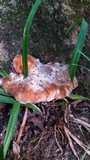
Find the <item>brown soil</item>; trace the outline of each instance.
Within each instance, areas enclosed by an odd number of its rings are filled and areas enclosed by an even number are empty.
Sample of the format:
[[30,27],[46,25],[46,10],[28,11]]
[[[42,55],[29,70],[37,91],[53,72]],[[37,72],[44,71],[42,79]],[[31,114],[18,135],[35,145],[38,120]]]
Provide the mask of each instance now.
[[[90,144],[90,132],[84,127],[80,124],[73,122],[71,117],[73,116],[80,119],[85,121],[90,124],[90,105],[88,102],[84,101],[80,102],[74,101],[74,102],[69,100],[69,106],[67,107],[70,107],[69,112],[66,117],[67,122],[65,122],[65,110],[64,113],[61,109],[61,101],[53,101],[49,103],[44,103],[36,104],[42,109],[43,113],[42,116],[38,113],[31,110],[28,111],[28,116],[24,131],[19,144],[20,149],[20,153],[17,157],[17,155],[13,153],[13,141],[16,141],[22,120],[24,112],[24,108],[21,108],[21,109],[16,127],[15,126],[14,136],[10,146],[6,160],[18,160],[16,159],[23,160],[72,160],[70,159],[76,160],[76,158],[73,153],[71,149],[66,135],[64,131],[63,126],[65,126],[80,140],[86,145]],[[0,109],[0,144],[2,143],[4,134],[6,129],[9,116],[11,108],[12,107],[7,105]],[[84,153],[84,151],[74,140],[72,141],[78,156],[81,158]],[[88,155],[85,160],[89,160],[90,158]],[[60,148],[60,146],[62,149],[62,154]]]

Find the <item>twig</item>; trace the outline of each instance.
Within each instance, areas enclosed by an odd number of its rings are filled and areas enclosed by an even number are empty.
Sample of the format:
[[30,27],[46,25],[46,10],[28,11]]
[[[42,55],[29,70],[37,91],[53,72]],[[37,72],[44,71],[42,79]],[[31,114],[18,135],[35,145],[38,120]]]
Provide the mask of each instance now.
[[41,134],[38,136],[38,137],[30,141],[30,143],[34,143],[35,142],[40,138]]
[[70,147],[73,153],[78,160],[79,160],[79,158],[76,151],[72,142],[72,140],[68,132],[68,130],[65,126],[64,129],[64,130],[69,142]]
[[83,127],[89,132],[90,132],[90,128],[89,128],[85,126]]
[[25,112],[23,118],[23,119],[19,132],[17,139],[17,141],[15,142],[19,143],[24,129],[26,122],[27,118],[28,108],[25,108]]
[[74,107],[78,104],[82,102],[82,100],[76,100],[73,102],[71,102],[71,105],[74,105]]
[[61,130],[59,128],[58,131],[60,134],[62,138],[62,143],[64,143],[64,136]]
[[76,122],[80,124],[89,128],[90,128],[90,124],[80,119],[74,118],[74,122]]
[[69,121],[69,115],[71,112],[71,108],[70,110],[71,105],[69,104],[70,105],[66,106],[66,108],[64,112],[64,120],[67,125]]
[[86,150],[86,152],[90,157],[90,150],[88,150],[88,146],[87,146],[83,143],[77,138],[64,126],[64,129],[65,133],[69,133],[67,134],[80,146],[85,152]]
[[63,151],[57,139],[56,133],[57,129],[56,131],[56,126],[55,124],[54,131],[55,129],[54,134],[56,143],[62,155]]
[[41,141],[42,140],[45,133],[44,130],[41,134],[40,140],[39,138],[37,145],[34,147],[34,150],[38,147]]
[[70,120],[71,121],[78,124],[82,125],[84,127],[90,132],[90,124],[85,121],[82,120],[74,117],[73,115]]

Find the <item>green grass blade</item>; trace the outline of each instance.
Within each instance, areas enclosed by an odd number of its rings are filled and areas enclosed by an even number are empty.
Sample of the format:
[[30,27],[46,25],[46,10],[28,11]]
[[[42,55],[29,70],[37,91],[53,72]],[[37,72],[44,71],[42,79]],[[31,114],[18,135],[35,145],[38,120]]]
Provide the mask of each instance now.
[[90,101],[90,98],[85,97],[80,95],[74,94],[70,94],[69,97],[70,98],[74,100],[78,99],[81,100],[86,100]]
[[9,74],[9,71],[6,63],[3,59],[2,64],[3,68],[6,73]]
[[5,70],[1,69],[0,70],[0,76],[4,77],[5,76],[10,82],[10,77],[9,76],[6,72]]
[[41,112],[40,107],[39,109],[36,105],[32,104],[25,104],[25,107],[35,110],[39,112]]
[[1,69],[0,70],[0,76],[2,77],[6,76],[5,75]]
[[82,51],[83,47],[85,41],[88,28],[88,25],[86,21],[84,20],[83,19],[81,26],[80,33],[79,31],[78,39],[73,52],[73,55],[70,68],[70,75],[72,82],[76,73],[77,67],[78,66],[74,66],[71,64],[78,64],[81,54],[80,52]]
[[84,66],[75,64],[71,64],[77,66],[78,66],[85,69],[90,72],[90,69]]
[[86,59],[90,62],[90,58],[83,53],[79,51]]
[[41,0],[36,0],[36,1],[33,6],[26,21],[25,28],[24,26],[23,39],[22,45],[23,47],[23,53],[22,57],[23,63],[23,72],[25,78],[28,74],[28,69],[27,60],[28,50],[29,46],[28,48],[29,41],[30,31],[30,27],[31,27],[34,16],[41,2]]
[[74,29],[76,25],[78,25],[82,23],[83,19],[84,18],[79,18],[75,20],[72,24],[72,26],[71,24],[66,33],[66,35]]
[[15,98],[4,96],[6,95],[0,95],[0,102],[3,103],[13,104],[13,103],[17,101],[14,99]]
[[61,107],[61,111],[64,111],[66,109],[67,105],[67,101],[68,100],[64,99],[62,101]]
[[12,97],[12,95],[8,94],[0,87],[0,95],[9,96],[7,97]]
[[7,94],[0,86],[0,95],[4,95],[7,96]]
[[[16,102],[16,100],[14,98],[6,96],[7,95],[0,95],[0,102],[3,103],[1,102],[5,103],[12,104]],[[22,106],[35,110],[41,112],[41,111],[36,105],[32,104],[22,104]],[[2,91],[2,93],[3,93],[3,92]]]
[[20,103],[19,102],[15,102],[11,111],[9,120],[8,125],[8,126],[5,136],[2,148],[1,147],[1,151],[3,147],[3,157],[5,158],[10,144],[13,134],[14,130],[17,120],[20,109]]
[[[87,152],[87,148],[85,152],[82,156],[81,159],[82,160],[86,160]],[[88,149],[90,149],[90,143],[88,146]]]

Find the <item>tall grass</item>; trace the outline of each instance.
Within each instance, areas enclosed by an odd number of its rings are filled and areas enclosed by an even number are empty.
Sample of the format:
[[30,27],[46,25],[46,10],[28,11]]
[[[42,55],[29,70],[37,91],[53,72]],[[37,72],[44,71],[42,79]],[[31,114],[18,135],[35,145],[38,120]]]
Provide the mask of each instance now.
[[14,129],[16,124],[20,109],[20,103],[19,102],[15,102],[13,105],[12,111],[11,111],[9,120],[8,125],[8,127],[4,138],[3,147],[3,151],[4,159],[6,155],[11,141],[13,135]]
[[[80,31],[78,37],[76,44],[74,48],[74,50],[72,54],[72,58],[71,61],[69,71],[72,82],[73,81],[76,74],[77,68],[77,67],[81,65],[78,64],[82,53],[81,50],[82,52],[83,47],[86,37],[88,29],[88,25],[86,21],[84,19],[80,18],[79,18],[77,19],[76,19],[68,29],[66,33],[66,35],[74,29],[77,25],[81,25]],[[79,95],[71,94],[70,95],[69,97],[72,99],[75,99],[88,100],[90,101],[90,100],[89,98]],[[64,99],[62,102],[62,109],[65,110],[67,103]],[[88,70],[86,67],[82,67],[84,68]],[[86,58],[88,58],[87,55]]]
[[[78,65],[81,55],[83,47],[85,42],[88,29],[88,25],[86,21],[83,19],[81,20],[81,18],[79,22],[79,20],[74,22],[73,26],[72,24],[67,33],[71,32],[69,31],[72,30],[73,27],[75,27],[75,25],[80,24],[81,21],[81,25],[81,26],[77,41],[73,52],[72,55],[72,57],[70,67],[70,76],[72,81],[73,81],[76,74],[77,69]],[[72,65],[75,64],[77,65]]]
[[23,71],[24,77],[27,77],[28,75],[28,69],[27,60],[28,50],[29,46],[28,48],[29,43],[30,31],[30,30],[34,16],[41,2],[41,0],[36,0],[36,1],[33,6],[26,21],[25,28],[24,26],[23,39],[22,43],[23,49],[22,59],[23,57],[22,61],[23,59]]
[[17,120],[19,114],[20,108],[20,106],[29,108],[35,110],[39,112],[41,112],[41,111],[36,105],[30,104],[21,104],[18,102],[12,97],[6,93],[5,92],[1,87],[0,90],[0,102],[3,103],[12,104],[13,106],[11,110],[10,116],[7,128],[4,139],[3,143],[0,149],[0,160],[1,160],[5,159],[7,152],[9,148],[10,144],[13,134]]

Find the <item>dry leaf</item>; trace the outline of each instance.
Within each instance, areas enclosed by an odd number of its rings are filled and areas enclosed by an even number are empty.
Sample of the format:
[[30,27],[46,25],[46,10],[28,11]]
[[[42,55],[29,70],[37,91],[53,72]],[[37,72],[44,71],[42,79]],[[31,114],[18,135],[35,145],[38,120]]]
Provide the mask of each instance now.
[[20,157],[19,153],[20,155],[20,147],[14,140],[13,142],[13,150],[14,154],[18,156],[18,159]]

